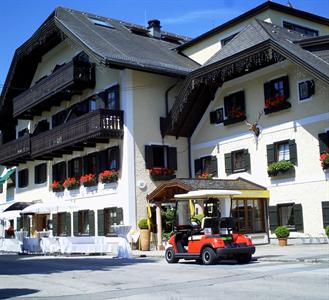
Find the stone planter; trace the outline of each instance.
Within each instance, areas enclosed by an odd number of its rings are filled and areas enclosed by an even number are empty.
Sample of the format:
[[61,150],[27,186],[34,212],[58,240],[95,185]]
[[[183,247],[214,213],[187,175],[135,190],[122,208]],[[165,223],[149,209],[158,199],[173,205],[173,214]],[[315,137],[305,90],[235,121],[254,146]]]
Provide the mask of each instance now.
[[150,249],[150,231],[147,229],[141,229],[140,232],[141,232],[140,237],[140,250],[145,251],[149,251]]

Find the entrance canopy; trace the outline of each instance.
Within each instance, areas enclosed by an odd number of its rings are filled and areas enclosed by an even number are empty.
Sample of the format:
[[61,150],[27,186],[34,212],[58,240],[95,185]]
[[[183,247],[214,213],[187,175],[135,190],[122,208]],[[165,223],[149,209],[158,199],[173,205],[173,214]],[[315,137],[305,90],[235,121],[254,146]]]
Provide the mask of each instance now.
[[0,185],[3,185],[10,177],[15,171],[15,169],[10,169],[12,170],[8,170],[4,175],[0,177]]
[[181,194],[175,195],[175,199],[187,199],[185,200],[192,199],[206,200],[209,198],[221,198],[230,197],[236,195],[241,195],[241,192],[237,191],[229,190],[199,190],[195,191],[191,191],[185,194]]
[[12,204],[4,210],[4,212],[16,210],[22,210],[27,207],[31,205],[33,203],[29,202],[16,202]]

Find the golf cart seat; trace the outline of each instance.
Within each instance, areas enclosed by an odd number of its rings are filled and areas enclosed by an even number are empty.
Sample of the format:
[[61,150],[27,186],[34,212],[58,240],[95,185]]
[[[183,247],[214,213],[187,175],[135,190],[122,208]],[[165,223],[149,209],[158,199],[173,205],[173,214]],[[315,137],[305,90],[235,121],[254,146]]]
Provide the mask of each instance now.
[[236,229],[236,225],[234,219],[231,217],[224,217],[220,219],[219,227],[220,233],[220,234],[224,235],[228,235],[234,233],[232,232]]
[[204,217],[202,220],[201,225],[201,229],[206,233],[214,234],[218,234],[219,232],[219,221],[217,217]]

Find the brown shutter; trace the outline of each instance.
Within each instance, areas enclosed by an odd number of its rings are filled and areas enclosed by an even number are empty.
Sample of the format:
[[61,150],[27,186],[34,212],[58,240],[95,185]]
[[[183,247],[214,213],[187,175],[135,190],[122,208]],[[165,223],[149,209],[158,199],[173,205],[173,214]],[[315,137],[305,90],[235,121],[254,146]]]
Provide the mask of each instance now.
[[145,165],[146,169],[152,169],[153,167],[153,150],[152,146],[146,145],[145,146]]
[[167,151],[168,168],[170,168],[176,170],[177,170],[177,148],[175,147],[168,147],[167,149],[168,153]]

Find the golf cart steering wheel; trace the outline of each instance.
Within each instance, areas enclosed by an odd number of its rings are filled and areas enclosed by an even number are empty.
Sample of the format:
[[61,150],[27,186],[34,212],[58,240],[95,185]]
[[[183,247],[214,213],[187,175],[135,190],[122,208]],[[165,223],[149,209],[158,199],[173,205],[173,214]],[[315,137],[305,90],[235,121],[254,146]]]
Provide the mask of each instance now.
[[190,220],[190,222],[193,226],[193,222],[197,224],[197,226],[200,226],[201,228],[201,221],[195,217],[191,217]]

